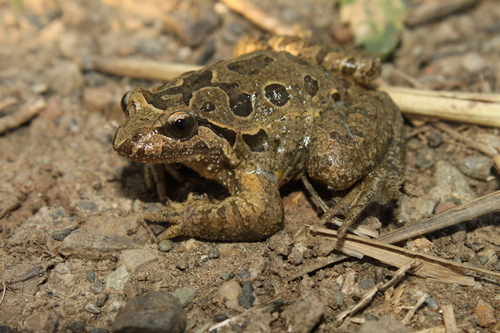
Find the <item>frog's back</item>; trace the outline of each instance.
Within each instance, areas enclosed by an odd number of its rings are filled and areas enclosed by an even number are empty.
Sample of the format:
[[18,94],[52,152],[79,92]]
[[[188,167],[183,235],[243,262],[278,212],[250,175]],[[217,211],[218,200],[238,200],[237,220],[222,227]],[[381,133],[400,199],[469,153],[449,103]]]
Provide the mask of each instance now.
[[167,101],[170,109],[174,103],[185,104],[200,120],[200,125],[206,125],[218,131],[229,140],[233,147],[247,164],[249,169],[260,169],[274,174],[281,185],[303,170],[306,150],[314,123],[319,116],[319,110],[335,103],[335,91],[333,77],[321,67],[298,58],[288,53],[269,50],[259,50],[232,60],[219,62],[200,71],[187,73],[159,88],[155,98]]

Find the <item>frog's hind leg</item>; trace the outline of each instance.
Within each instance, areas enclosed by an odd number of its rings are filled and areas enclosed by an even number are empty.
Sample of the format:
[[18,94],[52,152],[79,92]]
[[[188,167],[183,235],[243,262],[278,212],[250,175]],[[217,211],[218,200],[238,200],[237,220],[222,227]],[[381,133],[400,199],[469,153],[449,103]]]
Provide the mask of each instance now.
[[375,202],[382,204],[386,203],[399,196],[399,188],[403,181],[404,177],[404,147],[402,143],[404,142],[404,132],[400,132],[400,139],[394,139],[388,149],[386,154],[380,164],[368,175],[353,186],[348,194],[340,200],[338,204],[330,208],[321,218],[321,223],[327,223],[335,216],[340,216],[344,217],[343,223],[337,232],[338,237],[342,238],[345,234],[347,230],[359,217],[366,208],[371,204]]

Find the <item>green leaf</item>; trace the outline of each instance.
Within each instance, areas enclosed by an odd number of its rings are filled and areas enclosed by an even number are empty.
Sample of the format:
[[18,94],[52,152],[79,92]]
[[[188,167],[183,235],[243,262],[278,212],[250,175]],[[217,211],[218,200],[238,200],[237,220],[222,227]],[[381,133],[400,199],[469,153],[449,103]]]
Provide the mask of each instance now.
[[407,8],[404,0],[339,0],[341,22],[349,25],[354,37],[354,40],[357,45],[362,45],[368,52],[379,54],[383,59],[392,53],[398,44],[400,33],[404,26],[404,21],[407,12]]

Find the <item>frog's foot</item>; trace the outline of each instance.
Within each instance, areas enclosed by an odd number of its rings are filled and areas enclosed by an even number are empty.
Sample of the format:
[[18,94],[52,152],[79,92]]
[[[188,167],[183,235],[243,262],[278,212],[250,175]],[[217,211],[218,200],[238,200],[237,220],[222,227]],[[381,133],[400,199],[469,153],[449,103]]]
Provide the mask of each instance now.
[[403,181],[404,177],[404,168],[402,163],[404,151],[398,142],[393,142],[384,159],[378,167],[362,180],[355,185],[346,196],[342,198],[338,204],[332,207],[322,216],[321,221],[322,224],[330,222],[334,216],[340,216],[344,217],[342,225],[337,232],[337,237],[342,238],[348,229],[359,217],[370,204],[376,202],[384,204],[398,197],[400,193],[399,188]]
[[255,192],[247,190],[242,191],[235,195],[230,196],[218,203],[214,203],[204,197],[198,198],[190,195],[187,201],[182,203],[169,202],[165,209],[160,211],[144,213],[143,217],[146,221],[167,222],[172,225],[158,237],[159,241],[180,236],[194,237],[213,240],[234,241],[254,241],[261,240],[281,229],[283,225],[283,205],[277,188],[275,184],[272,190],[268,188],[267,192]]

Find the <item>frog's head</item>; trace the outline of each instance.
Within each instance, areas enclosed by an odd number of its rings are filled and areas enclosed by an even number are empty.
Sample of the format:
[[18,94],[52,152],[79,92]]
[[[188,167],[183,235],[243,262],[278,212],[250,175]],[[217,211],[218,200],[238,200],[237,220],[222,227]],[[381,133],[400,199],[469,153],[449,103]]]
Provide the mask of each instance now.
[[[236,165],[238,161],[228,140],[205,124],[203,119],[193,111],[192,107],[179,101],[181,95],[170,96],[167,100],[162,94],[156,94],[142,88],[138,88],[124,95],[121,104],[126,117],[122,124],[118,128],[113,139],[113,146],[116,152],[121,156],[137,162],[152,163],[200,163],[232,165]],[[204,108],[211,108],[211,105],[205,105]]]

